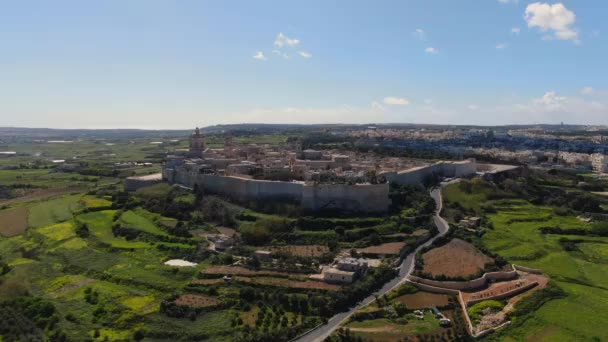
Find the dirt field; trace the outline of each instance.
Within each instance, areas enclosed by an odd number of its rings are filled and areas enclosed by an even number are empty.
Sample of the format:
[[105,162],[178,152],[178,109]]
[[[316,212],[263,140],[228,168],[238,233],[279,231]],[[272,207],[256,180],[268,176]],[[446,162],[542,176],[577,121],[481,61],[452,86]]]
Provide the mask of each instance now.
[[215,229],[220,232],[220,233],[230,237],[236,236],[240,236],[241,235],[234,230],[234,229],[226,227],[220,226],[216,226]]
[[23,233],[27,228],[27,222],[28,212],[27,208],[23,207],[19,207],[14,209],[4,210],[0,212],[0,234],[9,237],[15,236]]
[[447,244],[429,251],[423,254],[424,265],[423,272],[436,276],[443,275],[451,277],[467,277],[477,274],[480,270],[484,269],[485,265],[493,263],[492,259],[484,254],[472,245],[460,239],[454,239]]
[[380,245],[372,246],[358,250],[359,253],[368,254],[373,254],[378,255],[383,254],[398,255],[403,247],[406,245],[402,242],[392,242],[390,243],[385,243]]
[[212,285],[226,282],[222,279],[220,278],[218,279],[196,279],[191,282],[192,284],[199,285]]
[[295,281],[283,278],[261,277],[257,277],[253,278],[237,276],[233,280],[244,282],[265,285],[281,287],[286,287],[302,289],[314,289],[332,291],[336,291],[340,290],[340,286],[318,281]]
[[270,250],[274,253],[286,253],[301,257],[311,257],[313,258],[320,257],[324,254],[329,252],[329,247],[322,245],[306,245],[302,246],[283,246],[271,247]]
[[195,308],[200,308],[217,306],[221,303],[217,298],[201,295],[186,294],[177,298],[175,301],[176,305],[189,306]]
[[444,306],[448,304],[448,296],[443,294],[438,294],[426,292],[417,292],[417,293],[405,295],[395,298],[395,301],[402,303],[406,305],[408,309],[420,309],[429,308],[434,306],[439,307]]

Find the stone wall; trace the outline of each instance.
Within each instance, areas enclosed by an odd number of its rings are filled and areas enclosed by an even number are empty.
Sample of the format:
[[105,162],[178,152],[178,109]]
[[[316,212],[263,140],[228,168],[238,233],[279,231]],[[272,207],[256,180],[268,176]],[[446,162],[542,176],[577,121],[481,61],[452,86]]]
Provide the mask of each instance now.
[[418,282],[413,279],[406,280],[417,288],[426,292],[443,294],[452,295],[459,295],[461,291],[450,289],[437,287],[425,284]]
[[485,273],[482,277],[467,281],[439,281],[422,278],[410,275],[408,279],[419,283],[437,287],[459,290],[469,290],[483,288],[489,281],[508,280],[517,278],[517,272],[513,269],[512,271],[494,272]]
[[393,182],[400,185],[416,185],[423,184],[425,180],[436,176],[447,177],[463,177],[473,175],[476,173],[476,162],[472,159],[459,161],[442,161],[431,165],[418,167],[398,172],[389,172],[381,174],[390,182]]
[[[196,168],[178,167],[174,169],[168,168],[163,170],[163,178],[169,182],[192,188],[196,186],[211,193],[221,194],[242,202],[269,199],[284,199],[301,203],[302,207],[314,211],[326,209],[336,209],[361,212],[386,212],[391,204],[389,197],[389,183],[375,184],[305,184],[301,182],[288,182],[257,180],[242,177],[210,175],[197,173]],[[467,176],[476,173],[476,165],[474,160],[439,162],[431,165],[398,172],[382,173],[388,181],[403,185],[414,185],[423,183],[427,178],[432,176],[455,177]]]
[[199,187],[210,193],[221,194],[242,202],[264,199],[282,199],[300,202],[302,198],[302,189],[304,184],[300,182],[284,182],[276,181],[256,180],[245,178],[229,176],[205,175],[200,173],[194,182]]
[[357,184],[353,185],[341,184],[330,184],[306,185],[303,187],[302,202],[303,207],[314,211],[326,209],[341,209],[351,211],[374,212],[386,212],[391,202],[389,198],[389,183],[382,184]]

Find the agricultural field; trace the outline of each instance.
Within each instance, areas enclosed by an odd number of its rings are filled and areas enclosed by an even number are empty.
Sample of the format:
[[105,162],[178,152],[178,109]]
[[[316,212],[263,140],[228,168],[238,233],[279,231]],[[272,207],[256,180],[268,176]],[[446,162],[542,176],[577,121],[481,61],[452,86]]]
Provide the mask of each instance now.
[[422,257],[424,263],[423,272],[434,277],[443,276],[451,278],[465,278],[477,275],[486,268],[486,265],[493,263],[492,259],[480,251],[474,246],[467,242],[459,239],[453,239],[445,245],[435,248],[423,254]]
[[[432,234],[433,222],[428,218],[434,204],[425,189],[397,189],[402,201],[390,215],[355,217],[332,212],[319,216],[305,216],[290,204],[269,202],[260,204],[230,202],[220,197],[198,193],[167,184],[159,184],[130,193],[122,191],[123,177],[158,171],[158,164],[168,148],[183,147],[184,141],[165,138],[155,139],[99,140],[72,138],[54,142],[25,143],[18,149],[11,142],[4,147],[17,150],[18,155],[4,159],[0,165],[0,308],[11,306],[10,315],[24,322],[20,327],[39,326],[30,332],[35,337],[50,336],[53,341],[72,340],[113,341],[142,340],[284,341],[292,338],[351,306],[396,276],[390,266],[402,249],[414,246],[422,234]],[[338,255],[347,255],[368,248],[386,256],[349,285],[330,284],[319,280],[320,265],[330,265]],[[235,135],[235,142],[257,141],[275,145],[286,141],[287,135],[263,135]],[[208,234],[220,234],[234,239],[234,246],[218,252],[209,249]],[[31,305],[52,310],[51,317],[27,318]],[[62,162],[52,163],[53,159],[65,159],[65,164],[73,164],[74,170],[59,170]],[[272,260],[255,256],[258,250],[271,250]],[[222,146],[222,139],[210,136],[210,145]],[[420,216],[414,220],[402,218],[401,213]],[[9,335],[2,340],[28,340]],[[421,321],[419,331],[426,329]]]
[[27,228],[28,223],[27,221],[28,213],[27,208],[23,207],[17,207],[19,208],[7,209],[0,211],[0,234],[6,237],[10,237],[18,235],[23,233]]
[[[465,337],[467,333],[463,323],[463,314],[455,297],[419,291],[410,284],[405,284],[356,312],[330,337],[330,341],[341,341],[347,337],[375,341],[412,341],[431,340],[454,341],[460,340]],[[455,324],[448,327],[441,327],[438,320],[431,311],[434,306]],[[420,316],[415,314],[415,310],[421,310],[424,314]]]
[[[481,214],[489,220],[491,227],[477,240],[483,247],[513,263],[542,270],[551,278],[550,284],[558,289],[537,299],[534,304],[512,314],[513,325],[497,334],[489,336],[490,340],[512,341],[533,339],[539,341],[570,340],[608,340],[608,332],[602,323],[608,321],[608,279],[605,275],[608,271],[605,256],[608,249],[608,238],[601,234],[599,223],[586,223],[576,218],[577,214],[546,204],[533,204],[528,199],[537,191],[543,192],[541,199],[552,200],[558,196],[587,196],[578,189],[575,193],[568,188],[553,197],[545,193],[546,187],[538,191],[534,186],[542,181],[530,176],[525,183],[509,184],[511,191],[505,191],[500,186],[479,182],[477,194],[472,198],[457,184],[450,185],[444,195],[448,209],[453,207],[451,203],[459,203],[465,212]],[[513,194],[513,189],[527,192],[526,196]],[[572,206],[579,205],[576,199],[571,200]],[[558,186],[549,191],[562,191]],[[591,202],[579,202],[586,205]]]
[[412,294],[408,294],[404,295],[394,298],[394,302],[403,303],[408,309],[423,309],[433,307],[441,307],[445,306],[449,304],[448,299],[450,298],[444,294],[438,294],[420,291]]
[[357,249],[358,253],[361,253],[365,255],[398,255],[406,244],[402,242],[392,242],[386,243],[379,245],[371,246],[361,249]]
[[272,246],[269,250],[275,253],[282,253],[301,257],[310,258],[318,258],[331,251],[329,249],[326,245],[293,245],[291,246]]

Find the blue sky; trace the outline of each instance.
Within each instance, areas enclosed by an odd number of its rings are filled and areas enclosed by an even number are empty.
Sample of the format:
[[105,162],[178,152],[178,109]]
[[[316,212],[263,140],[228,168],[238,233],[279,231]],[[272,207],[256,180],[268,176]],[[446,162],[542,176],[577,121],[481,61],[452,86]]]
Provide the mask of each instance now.
[[607,28],[608,2],[601,0],[538,2],[518,0],[320,1],[165,1],[149,0],[63,1],[19,1],[4,1],[0,6],[0,100],[1,126],[88,128],[187,128],[197,125],[251,122],[286,123],[367,123],[398,122],[468,124],[576,123],[585,124],[608,124],[608,59]]

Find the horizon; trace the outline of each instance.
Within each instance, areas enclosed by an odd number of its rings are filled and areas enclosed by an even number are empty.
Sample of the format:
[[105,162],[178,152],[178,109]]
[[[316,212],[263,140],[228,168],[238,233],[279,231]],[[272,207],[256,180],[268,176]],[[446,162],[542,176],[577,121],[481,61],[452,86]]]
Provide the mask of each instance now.
[[87,4],[71,0],[61,0],[50,3],[26,1],[4,5],[0,30],[5,53],[0,57],[0,70],[4,79],[0,100],[1,126],[103,129],[162,129],[253,122],[294,124],[342,122],[346,124],[395,123],[492,126],[545,124],[608,125],[608,89],[605,64],[608,54],[606,41],[605,2],[492,0],[482,2],[400,1],[329,3],[318,0],[282,8],[272,1],[219,3],[143,1],[122,2],[117,0]]
[[553,126],[576,127],[595,127],[608,128],[608,125],[575,124],[565,123],[531,123],[496,125],[449,124],[435,123],[411,123],[407,122],[375,123],[371,122],[365,123],[308,123],[304,124],[296,123],[261,123],[252,122],[248,123],[231,123],[227,124],[195,125],[191,127],[183,128],[148,128],[126,127],[89,128],[77,127],[64,128],[58,127],[38,127],[32,126],[28,127],[20,126],[0,126],[0,130],[6,129],[27,130],[55,130],[59,131],[63,130],[72,131],[84,130],[86,131],[107,130],[160,131],[191,131],[195,128],[205,129],[209,128],[227,126],[253,126],[257,125],[278,126],[296,126],[300,127],[321,126],[335,126],[339,127],[358,126],[401,126],[405,127],[412,126],[434,126],[443,127],[447,126],[460,127],[483,128],[519,127],[534,126]]

